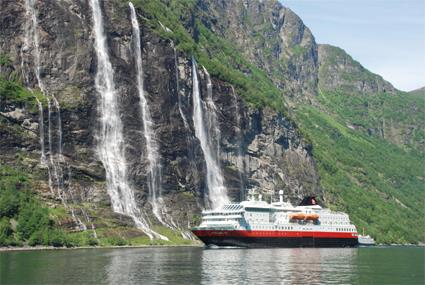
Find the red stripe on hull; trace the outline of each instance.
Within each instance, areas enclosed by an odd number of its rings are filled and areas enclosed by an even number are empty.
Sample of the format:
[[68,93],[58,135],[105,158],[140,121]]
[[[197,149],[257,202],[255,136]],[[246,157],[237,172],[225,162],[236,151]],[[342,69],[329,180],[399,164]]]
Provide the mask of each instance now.
[[308,238],[339,238],[337,239],[347,238],[351,239],[353,238],[357,238],[357,232],[330,232],[308,231],[261,231],[255,230],[251,231],[247,230],[193,230],[194,234],[199,237],[235,237],[268,238],[295,238],[299,237]]

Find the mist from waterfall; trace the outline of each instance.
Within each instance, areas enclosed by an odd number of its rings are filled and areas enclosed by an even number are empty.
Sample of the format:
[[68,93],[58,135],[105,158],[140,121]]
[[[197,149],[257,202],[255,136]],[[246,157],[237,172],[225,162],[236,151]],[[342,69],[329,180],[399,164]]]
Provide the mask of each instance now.
[[137,206],[133,190],[130,187],[127,180],[127,162],[125,156],[123,129],[122,123],[119,114],[119,108],[117,100],[117,93],[114,82],[114,74],[108,52],[101,10],[99,0],[89,0],[93,18],[94,46],[97,58],[97,70],[95,80],[95,88],[100,96],[99,101],[100,124],[98,148],[98,153],[106,171],[107,187],[107,191],[111,199],[112,207],[115,212],[131,216],[137,227],[146,233],[151,239],[155,237],[166,238],[158,234],[150,229],[148,224]]
[[197,65],[194,59],[192,60],[193,97],[192,95],[193,105],[193,120],[196,137],[199,139],[206,163],[208,192],[207,197],[206,204],[213,208],[218,208],[228,202],[227,190],[224,184],[224,178],[221,171],[218,160],[219,144],[219,137],[218,124],[216,118],[216,108],[212,98],[212,83],[208,74],[204,68],[204,70],[207,77],[207,103],[205,104],[201,98],[197,70]]
[[158,142],[157,141],[155,132],[153,128],[154,123],[151,116],[148,103],[143,86],[143,67],[141,49],[141,41],[139,24],[137,18],[135,9],[132,3],[130,1],[129,5],[131,13],[131,20],[134,46],[133,51],[135,55],[137,75],[137,87],[139,96],[143,127],[143,131],[146,145],[146,149],[148,164],[148,177],[149,201],[152,206],[152,210],[154,215],[162,224],[171,228],[175,228],[176,226],[171,218],[167,219],[167,211],[165,203],[162,197],[162,177],[160,159]]

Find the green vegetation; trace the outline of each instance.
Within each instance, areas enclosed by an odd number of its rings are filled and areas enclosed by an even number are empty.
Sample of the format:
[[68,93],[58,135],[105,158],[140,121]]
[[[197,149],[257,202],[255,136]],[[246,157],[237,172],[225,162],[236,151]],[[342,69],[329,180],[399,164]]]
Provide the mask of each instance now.
[[309,106],[298,109],[297,118],[303,131],[309,133],[312,139],[314,156],[317,163],[322,185],[326,192],[327,203],[339,210],[348,212],[360,231],[363,227],[380,243],[415,243],[419,241],[424,242],[425,222],[425,211],[423,205],[423,194],[425,189],[423,167],[423,160],[416,152],[408,153],[396,146],[384,140],[367,136],[349,129],[341,122],[325,113]]
[[54,223],[49,217],[48,209],[41,204],[30,191],[31,187],[31,182],[30,177],[19,171],[3,165],[0,169],[0,246],[11,246],[21,245],[27,243],[32,246],[37,245],[67,246],[72,246],[72,244],[67,238],[64,232],[54,227]]
[[11,79],[6,79],[0,75],[0,102],[2,103],[6,102],[15,104],[20,105],[26,105],[31,112],[36,112],[37,108],[37,104],[36,97],[44,105],[48,104],[47,103],[46,99],[41,92],[37,91],[31,91],[23,87],[21,83],[17,80]]
[[421,98],[423,101],[425,98],[425,87],[424,87],[408,92],[411,96],[415,96]]
[[70,219],[69,215],[63,207],[59,206],[52,208],[45,207],[42,201],[38,200],[35,194],[31,192],[32,184],[32,178],[21,171],[5,166],[0,167],[0,246],[20,246],[24,245],[33,246],[41,245],[58,247],[91,246],[156,245],[190,245],[194,242],[182,238],[180,232],[159,226],[155,227],[154,230],[163,235],[168,237],[169,241],[155,239],[151,240],[140,231],[131,227],[115,227],[99,216],[96,218],[99,223],[106,225],[96,230],[98,238],[95,237],[92,230],[73,232],[69,232],[61,229],[55,221],[63,219]]
[[[285,103],[282,95],[282,91],[278,89],[268,77],[266,73],[245,59],[231,43],[216,35],[210,30],[205,25],[200,19],[208,17],[198,10],[195,10],[195,1],[191,0],[182,1],[174,0],[163,1],[143,0],[134,1],[135,7],[141,7],[145,23],[153,29],[157,34],[174,42],[177,50],[193,55],[197,61],[207,69],[210,74],[214,77],[230,83],[235,87],[237,93],[243,97],[247,103],[251,104],[256,107],[261,107],[268,106],[282,113],[287,113]],[[165,31],[160,22],[166,27],[172,28],[172,32]],[[192,16],[197,14],[197,19],[193,21]]]
[[8,66],[12,64],[12,62],[9,56],[5,54],[1,53],[0,54],[0,66]]
[[424,154],[425,150],[423,144],[425,140],[425,117],[423,113],[425,105],[423,99],[403,92],[398,92],[395,94],[382,93],[378,94],[350,95],[342,91],[335,91],[331,92],[319,92],[319,98],[320,103],[342,120],[366,133],[368,129],[382,129],[384,137],[390,141],[406,147],[409,149],[415,149]]

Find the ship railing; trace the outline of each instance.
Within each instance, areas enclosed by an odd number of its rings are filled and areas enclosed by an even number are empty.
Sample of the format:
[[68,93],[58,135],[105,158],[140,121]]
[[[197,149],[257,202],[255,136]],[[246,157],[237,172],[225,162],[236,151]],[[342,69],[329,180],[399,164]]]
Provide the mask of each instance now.
[[202,213],[213,213],[228,212],[243,212],[244,210],[245,209],[229,210],[225,210],[222,209],[218,210],[203,210]]
[[218,215],[216,216],[205,216],[204,215],[203,220],[209,220],[226,219],[241,219],[242,217],[242,215],[230,215],[226,216]]

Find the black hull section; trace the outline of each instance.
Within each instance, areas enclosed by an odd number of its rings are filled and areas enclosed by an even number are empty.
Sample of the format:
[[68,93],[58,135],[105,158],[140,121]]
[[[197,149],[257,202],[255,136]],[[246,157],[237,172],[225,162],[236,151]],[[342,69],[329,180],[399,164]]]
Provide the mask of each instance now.
[[277,238],[269,237],[261,237],[257,238],[247,237],[208,237],[204,236],[199,238],[208,246],[214,245],[217,246],[233,246],[251,248],[274,248],[279,247],[283,248],[306,247],[354,247],[358,246],[358,238],[305,238],[299,237],[287,238],[275,237]]

